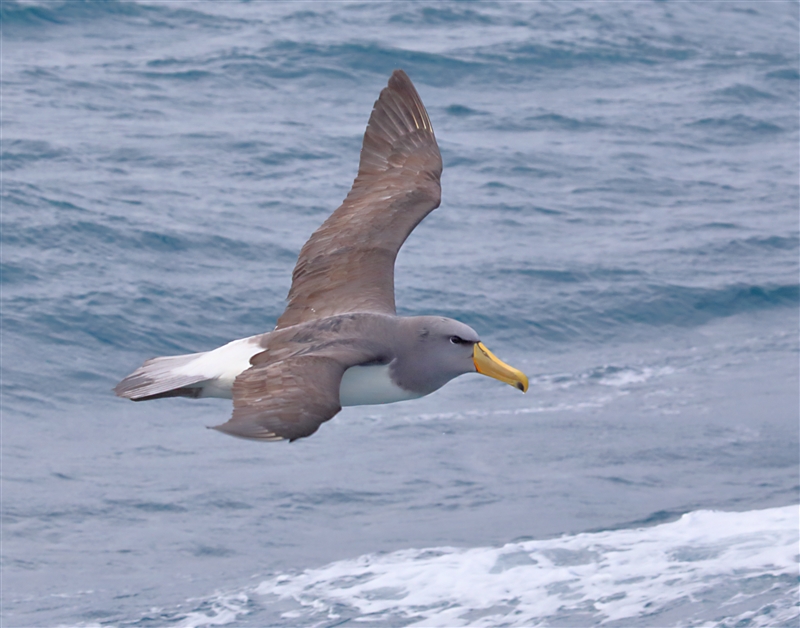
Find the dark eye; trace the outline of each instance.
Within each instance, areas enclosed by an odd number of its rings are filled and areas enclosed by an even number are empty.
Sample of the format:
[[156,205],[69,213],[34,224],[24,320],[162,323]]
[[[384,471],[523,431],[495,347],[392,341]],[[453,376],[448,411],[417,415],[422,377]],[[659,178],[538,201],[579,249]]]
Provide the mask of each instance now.
[[467,341],[458,336],[451,336],[450,338],[450,342],[454,344],[463,344]]

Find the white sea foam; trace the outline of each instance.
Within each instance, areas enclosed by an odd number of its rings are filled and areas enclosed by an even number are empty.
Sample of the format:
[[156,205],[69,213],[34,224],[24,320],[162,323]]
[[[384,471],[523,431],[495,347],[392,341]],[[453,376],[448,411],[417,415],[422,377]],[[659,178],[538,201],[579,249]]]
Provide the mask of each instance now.
[[673,374],[675,371],[672,367],[653,368],[646,367],[640,368],[629,367],[621,368],[610,368],[605,372],[601,373],[598,383],[605,386],[620,387],[643,383],[655,377],[660,377]]
[[619,388],[644,383],[652,379],[672,375],[677,371],[672,366],[651,367],[623,366],[603,365],[576,374],[566,373],[542,374],[531,377],[531,383],[545,390],[567,390],[579,385],[594,384]]
[[386,626],[547,626],[551,625],[610,626],[779,627],[797,625],[800,618],[798,595],[798,543],[800,539],[798,505],[748,512],[699,511],[686,514],[677,521],[650,527],[579,534],[552,539],[510,543],[501,547],[408,549],[386,554],[367,555],[294,574],[280,574],[245,590],[218,594],[173,617],[169,624],[189,628],[230,624],[259,607],[266,611],[265,624],[293,626],[324,626],[343,621]]
[[748,626],[795,626],[800,616],[797,597],[798,557],[798,506],[748,512],[692,512],[671,523],[645,528],[610,531],[507,544],[503,547],[412,549],[336,562],[298,574],[282,574],[261,583],[254,591],[272,601],[292,601],[295,607],[282,613],[284,622],[302,625],[322,625],[338,618],[387,625],[448,626],[545,626],[556,622],[574,625],[630,625],[734,626],[745,620]]
[[181,617],[176,625],[180,628],[193,628],[201,626],[219,626],[233,623],[238,617],[247,614],[247,604],[249,600],[248,594],[244,592],[219,594],[213,598],[204,602],[198,609],[188,612],[185,616]]

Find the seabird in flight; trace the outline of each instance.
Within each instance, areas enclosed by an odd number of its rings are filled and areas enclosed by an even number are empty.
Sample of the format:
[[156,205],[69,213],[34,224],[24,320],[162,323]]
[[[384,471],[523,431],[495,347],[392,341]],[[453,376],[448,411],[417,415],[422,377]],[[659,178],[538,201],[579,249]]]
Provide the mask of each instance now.
[[409,234],[440,202],[441,157],[427,111],[406,73],[397,69],[376,101],[365,133],[357,178],[342,205],[318,228],[302,248],[294,271],[287,306],[273,331],[231,342],[210,352],[150,359],[115,387],[117,396],[140,401],[171,397],[220,397],[233,399],[232,419],[213,428],[237,437],[266,441],[293,440],[311,435],[345,406],[387,403],[423,397],[461,374],[479,372],[527,392],[528,380],[522,372],[500,361],[482,344],[476,331],[461,322],[437,316],[397,317],[394,296],[394,266],[397,253]]

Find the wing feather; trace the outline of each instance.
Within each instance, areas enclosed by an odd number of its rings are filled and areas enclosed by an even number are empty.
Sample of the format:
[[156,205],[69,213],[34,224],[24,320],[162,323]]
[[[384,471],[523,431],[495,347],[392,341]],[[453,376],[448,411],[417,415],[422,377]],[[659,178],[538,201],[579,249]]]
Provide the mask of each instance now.
[[442,162],[428,114],[410,79],[402,70],[396,70],[376,102],[365,133],[358,175],[344,202],[311,237],[301,250],[294,272],[286,310],[279,319],[277,327],[282,328],[331,315],[358,311],[395,314],[394,289],[394,264],[398,251],[409,234],[424,217],[439,205],[441,193],[440,182]]
[[335,359],[312,355],[304,355],[246,370],[236,378],[233,387],[233,414],[230,421],[212,428],[237,437],[265,441],[294,440],[313,434],[321,424],[336,415],[341,409],[339,401],[339,388],[345,366]]

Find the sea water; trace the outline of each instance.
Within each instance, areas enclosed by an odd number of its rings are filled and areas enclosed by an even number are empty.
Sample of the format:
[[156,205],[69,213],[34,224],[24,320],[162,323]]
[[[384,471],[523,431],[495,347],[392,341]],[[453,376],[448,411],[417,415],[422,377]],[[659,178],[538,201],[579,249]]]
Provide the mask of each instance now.
[[[290,3],[270,2],[3,2],[2,15],[2,626],[467,626],[796,626],[798,621],[798,4],[793,2]],[[416,229],[399,255],[396,278],[399,313],[450,315],[474,327],[494,354],[530,375],[528,395],[481,376],[463,376],[428,398],[396,404],[346,409],[310,438],[292,444],[243,442],[204,428],[228,420],[230,401],[173,399],[136,404],[113,397],[112,385],[149,357],[202,351],[272,328],[282,310],[296,256],[305,239],[345,197],[356,171],[361,138],[374,100],[396,67],[409,73],[430,113],[444,159],[443,204]]]

